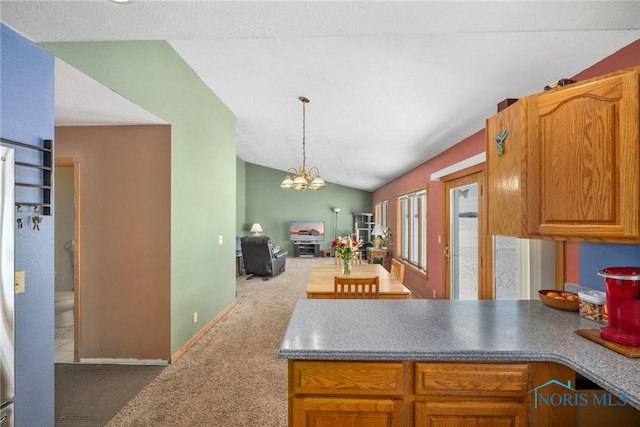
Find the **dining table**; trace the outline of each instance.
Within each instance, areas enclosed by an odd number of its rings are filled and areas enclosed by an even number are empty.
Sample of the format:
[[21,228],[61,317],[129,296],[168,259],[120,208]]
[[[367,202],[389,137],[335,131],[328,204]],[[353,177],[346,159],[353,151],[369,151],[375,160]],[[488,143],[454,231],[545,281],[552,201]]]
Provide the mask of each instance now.
[[[350,277],[379,277],[379,287],[380,299],[411,299],[411,291],[405,286],[380,264],[359,264],[355,263],[352,266]],[[313,264],[306,289],[307,299],[334,299],[334,279],[337,275],[343,277],[342,268],[341,264]]]

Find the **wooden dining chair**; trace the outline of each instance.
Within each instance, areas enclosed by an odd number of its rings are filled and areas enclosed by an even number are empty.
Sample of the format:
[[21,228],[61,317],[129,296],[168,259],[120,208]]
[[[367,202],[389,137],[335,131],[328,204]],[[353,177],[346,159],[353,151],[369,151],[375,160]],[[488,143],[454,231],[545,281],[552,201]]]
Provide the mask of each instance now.
[[404,268],[405,268],[404,264],[398,261],[397,259],[393,258],[391,261],[391,265],[390,274],[395,277],[398,281],[402,283],[403,282],[404,274]]
[[336,299],[380,299],[379,286],[379,276],[365,278],[361,277],[350,277],[334,276],[334,295]]

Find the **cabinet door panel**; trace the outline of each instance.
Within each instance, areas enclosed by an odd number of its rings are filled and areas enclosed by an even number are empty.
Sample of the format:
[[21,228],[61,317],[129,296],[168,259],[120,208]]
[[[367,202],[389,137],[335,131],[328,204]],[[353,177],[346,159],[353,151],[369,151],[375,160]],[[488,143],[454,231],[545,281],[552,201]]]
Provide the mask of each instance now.
[[530,149],[530,178],[540,184],[530,192],[530,233],[539,235],[605,238],[640,238],[638,190],[640,185],[638,130],[638,72],[631,71],[562,89],[533,97],[530,141],[537,141]]
[[401,400],[381,399],[333,398],[308,397],[310,398],[295,398],[293,402],[294,421],[293,425],[298,427],[399,427],[404,425],[404,404]]
[[[488,208],[488,233],[492,235],[527,237],[528,230],[526,224],[525,208],[527,204],[526,155],[527,146],[526,142],[526,109],[528,100],[522,99],[487,120],[486,125],[486,165],[489,188],[487,192]],[[499,140],[501,147],[495,141]]]
[[415,427],[473,427],[477,426],[492,427],[523,427],[527,425],[527,409],[526,404],[508,402],[490,401],[465,402],[461,401],[434,402],[430,401],[417,401],[415,405]]
[[[591,222],[614,225],[616,220],[615,197],[617,185],[615,173],[616,168],[615,111],[615,107],[607,102],[595,102],[589,99],[579,99],[558,110],[555,114],[541,118],[541,153],[542,157],[541,170],[541,190],[543,194],[541,210],[541,224],[581,221],[588,218]],[[569,128],[561,124],[573,121],[573,125]],[[562,159],[577,159],[570,162],[561,162]],[[577,133],[577,127],[585,130]]]

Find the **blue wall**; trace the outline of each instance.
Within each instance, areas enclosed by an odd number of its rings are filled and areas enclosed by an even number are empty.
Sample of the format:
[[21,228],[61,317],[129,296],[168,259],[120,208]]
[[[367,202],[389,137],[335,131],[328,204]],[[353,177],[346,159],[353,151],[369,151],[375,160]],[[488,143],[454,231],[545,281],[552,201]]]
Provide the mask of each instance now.
[[[16,426],[54,426],[54,420],[54,253],[54,229],[52,216],[44,216],[38,232],[30,226],[31,209],[24,208],[25,228],[15,230],[15,263],[16,271],[26,270],[26,292],[16,295],[16,395],[15,400]],[[54,139],[54,56],[0,23],[0,135],[5,138],[41,146],[44,139]],[[16,160],[32,163],[42,162],[39,152],[18,148],[16,152]],[[17,189],[15,197],[27,197]],[[22,178],[17,170],[18,181]]]
[[604,279],[596,274],[598,271],[608,267],[625,266],[640,266],[640,245],[597,243],[580,243],[580,285],[599,290],[604,291]]

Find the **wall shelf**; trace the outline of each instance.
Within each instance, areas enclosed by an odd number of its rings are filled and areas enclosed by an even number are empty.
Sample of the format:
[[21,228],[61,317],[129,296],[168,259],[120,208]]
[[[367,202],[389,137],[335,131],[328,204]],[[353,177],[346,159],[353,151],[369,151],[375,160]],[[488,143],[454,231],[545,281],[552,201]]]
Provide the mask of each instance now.
[[[4,138],[0,138],[1,144],[15,149],[20,148],[34,151],[42,153],[41,160],[39,163],[30,163],[22,161],[15,161],[16,173],[19,169],[30,170],[35,170],[39,174],[34,178],[34,182],[26,182],[16,181],[15,185],[16,189],[16,195],[15,206],[28,206],[41,208],[41,215],[51,215],[51,197],[52,183],[53,161],[53,140],[43,140],[43,146],[39,146],[25,143]],[[19,190],[20,188],[28,190],[39,190],[35,201]],[[16,157],[18,151],[16,149]]]
[[353,213],[354,227],[354,232],[356,236],[356,239],[361,239],[364,243],[368,243],[372,241],[372,236],[371,234],[374,226],[373,217],[373,213],[365,213],[362,212],[358,213]]

